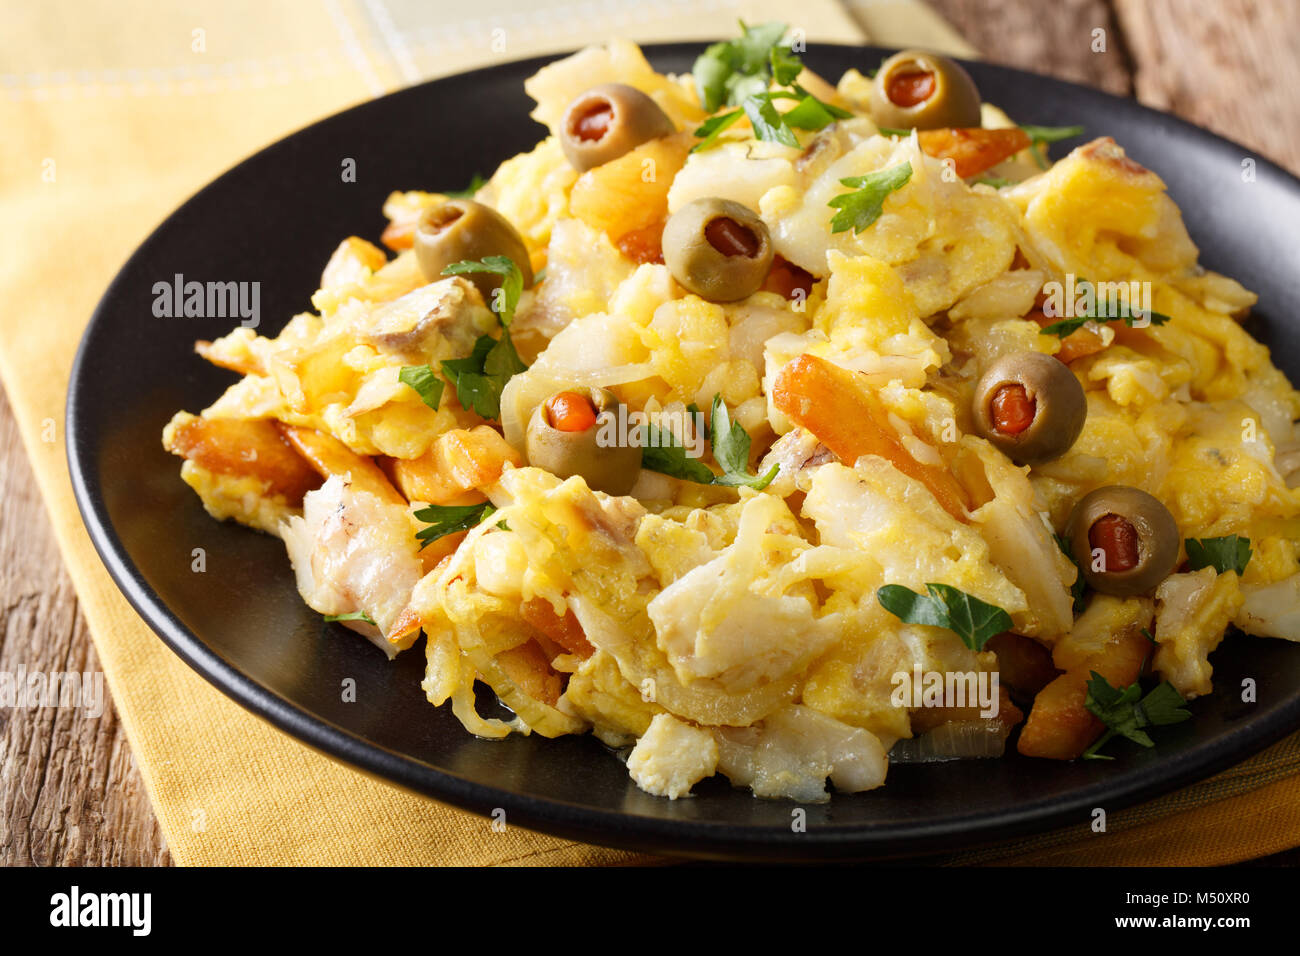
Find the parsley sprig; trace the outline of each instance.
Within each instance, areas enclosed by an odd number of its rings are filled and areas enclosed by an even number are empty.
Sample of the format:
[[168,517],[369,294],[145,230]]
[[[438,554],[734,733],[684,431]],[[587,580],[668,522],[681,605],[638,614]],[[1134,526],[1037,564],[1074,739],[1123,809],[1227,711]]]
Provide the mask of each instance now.
[[1231,570],[1242,575],[1253,554],[1250,539],[1234,534],[1222,537],[1197,539],[1191,538],[1185,540],[1189,568],[1194,571],[1207,567],[1214,567],[1219,574]]
[[652,424],[647,425],[641,439],[643,449],[642,468],[697,483],[734,487],[746,486],[758,490],[765,488],[777,475],[780,466],[774,464],[763,476],[749,472],[749,454],[752,438],[738,422],[732,421],[720,394],[714,394],[707,434],[710,438],[714,457],[723,473],[716,474],[700,460],[689,456],[677,436]]
[[448,191],[443,194],[448,198],[461,198],[472,199],[475,195],[486,183],[486,182],[477,172],[473,174],[471,181],[468,186],[460,190],[454,190]]
[[1073,553],[1070,541],[1067,537],[1056,534],[1052,534],[1055,540],[1063,554],[1067,557],[1076,568],[1077,572],[1075,580],[1071,587],[1071,592],[1073,600],[1073,613],[1078,616],[1086,607],[1085,593],[1086,589],[1086,582],[1081,568]]
[[1148,319],[1150,325],[1157,326],[1163,325],[1170,321],[1170,316],[1153,310],[1146,312],[1133,312],[1125,302],[1117,300],[1114,304],[1114,312],[1108,311],[1110,304],[1108,296],[1104,302],[1101,296],[1097,295],[1095,285],[1085,278],[1078,278],[1074,287],[1083,295],[1091,294],[1092,305],[1080,314],[1053,323],[1041,329],[1041,334],[1055,335],[1062,339],[1074,332],[1090,321],[1100,323],[1123,320],[1128,327],[1135,327],[1139,320]]
[[417,532],[416,536],[421,542],[421,550],[430,543],[450,534],[469,530],[488,518],[497,510],[489,501],[478,504],[461,506],[430,505],[414,512],[414,517],[423,522],[428,522],[428,526]]
[[723,474],[713,479],[714,484],[732,487],[746,486],[759,490],[766,487],[776,476],[780,467],[775,464],[762,476],[749,473],[749,456],[751,437],[739,423],[731,420],[720,395],[714,395],[710,419],[711,444],[715,459],[723,470]]
[[852,187],[855,191],[837,195],[829,201],[828,205],[838,210],[831,220],[832,232],[837,233],[852,229],[855,233],[859,233],[874,223],[882,213],[885,198],[908,182],[912,174],[912,167],[909,162],[861,176],[840,179],[842,185]]
[[1137,682],[1121,689],[1113,687],[1104,676],[1092,670],[1085,698],[1085,706],[1107,726],[1106,732],[1083,753],[1085,759],[1114,759],[1097,751],[1113,738],[1122,736],[1146,748],[1153,748],[1155,744],[1143,727],[1175,724],[1190,719],[1191,713],[1185,709],[1185,701],[1173,686],[1166,680],[1144,696]]
[[336,622],[363,621],[373,626],[378,626],[371,616],[364,611],[359,611],[355,612],[347,613],[336,615],[327,615],[323,618],[325,622]]
[[993,636],[1012,628],[1012,619],[1004,609],[983,601],[952,586],[936,583],[926,583],[927,594],[921,595],[902,585],[885,585],[877,590],[877,599],[884,608],[906,623],[947,628],[957,634],[968,648],[980,652]]
[[724,105],[739,106],[748,96],[765,92],[774,76],[782,86],[792,82],[802,68],[799,58],[778,44],[788,26],[784,23],[774,21],[751,27],[740,21],[742,35],[736,39],[712,44],[696,59],[692,71],[700,101],[707,112],[712,113]]
[[673,432],[648,423],[641,438],[643,447],[642,468],[700,484],[711,484],[717,476],[702,461],[687,454],[685,447]]
[[[691,151],[696,152],[710,148],[722,133],[744,116],[748,117],[757,139],[795,147],[799,145],[794,129],[819,130],[836,120],[852,116],[850,112],[818,99],[795,81],[804,68],[801,58],[779,43],[787,25],[776,21],[749,28],[741,21],[742,35],[735,40],[712,44],[695,60],[693,74],[700,100],[707,112],[714,113],[725,104],[737,108],[711,117],[694,131],[701,140]],[[777,100],[794,100],[797,104],[784,114],[776,109]],[[768,90],[773,83],[784,89]]]
[[417,392],[424,403],[436,412],[439,407],[445,384],[430,365],[426,365],[406,366],[402,367],[399,373],[399,382],[407,385]]
[[1038,148],[1080,135],[1085,131],[1085,127],[1078,125],[1063,127],[1051,127],[1031,125],[1023,125],[1019,127],[1028,135],[1031,141],[1031,147],[1030,151],[1036,162],[1041,169],[1047,169],[1046,150]]
[[442,271],[445,276],[484,273],[502,275],[502,284],[493,294],[492,308],[500,320],[502,330],[500,338],[484,335],[477,339],[468,357],[441,361],[441,370],[456,390],[458,400],[463,408],[470,409],[486,419],[499,419],[501,393],[510,378],[528,368],[518,355],[510,335],[510,328],[523,286],[522,274],[513,260],[505,256],[490,256],[478,261],[463,261],[451,264]]

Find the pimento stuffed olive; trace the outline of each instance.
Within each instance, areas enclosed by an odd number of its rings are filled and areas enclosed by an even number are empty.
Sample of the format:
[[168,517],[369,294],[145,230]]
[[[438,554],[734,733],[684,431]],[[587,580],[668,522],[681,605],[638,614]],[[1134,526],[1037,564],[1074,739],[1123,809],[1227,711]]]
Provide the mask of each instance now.
[[1180,553],[1181,537],[1174,517],[1158,499],[1138,488],[1114,485],[1096,489],[1085,496],[1074,506],[1067,529],[1071,550],[1088,584],[1099,592],[1119,596],[1131,596],[1149,592],[1174,571]]
[[1083,388],[1069,368],[1053,357],[1037,352],[1027,351],[1003,357],[989,367],[976,386],[972,404],[973,417],[979,432],[1019,464],[1037,464],[1057,458],[1069,450],[1081,433],[1086,419],[1087,405]]
[[[509,257],[520,270],[526,288],[534,283],[529,256],[522,237],[507,219],[491,207],[469,199],[453,199],[424,210],[418,221],[414,236],[414,248],[421,273],[431,282],[443,278],[443,271],[448,265],[465,260],[481,260],[489,256],[499,255]],[[483,273],[466,276],[477,285],[487,302],[501,282],[501,276]]]
[[772,264],[774,252],[767,227],[753,211],[738,202],[716,198],[703,198],[689,203],[671,216],[665,226],[662,237],[664,261],[677,282],[690,291],[709,301],[726,302],[745,298],[762,287]]
[[981,126],[980,96],[975,83],[963,67],[950,58],[919,50],[905,50],[885,60],[874,77],[870,98],[870,113],[878,126],[908,129],[967,128]]
[[649,96],[633,87],[624,84],[610,83],[594,87],[579,95],[569,106],[562,120],[560,135],[561,148],[574,169],[583,172],[616,159],[648,141],[674,133],[676,129],[672,121]]
[[[639,475],[642,458],[641,447],[613,443],[601,444],[600,437],[605,419],[618,414],[619,402],[610,391],[597,388],[575,388],[556,392],[534,410],[526,430],[526,453],[529,464],[547,470],[561,478],[581,475],[591,489],[614,495],[624,495],[630,492]],[[608,432],[617,436],[617,430],[610,428]]]

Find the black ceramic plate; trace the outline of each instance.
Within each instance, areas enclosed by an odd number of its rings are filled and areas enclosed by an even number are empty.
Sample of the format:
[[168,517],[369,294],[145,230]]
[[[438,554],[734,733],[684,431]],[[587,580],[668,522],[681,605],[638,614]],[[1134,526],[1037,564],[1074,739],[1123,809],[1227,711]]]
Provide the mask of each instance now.
[[[160,445],[159,432],[175,410],[205,408],[234,378],[195,357],[192,342],[228,332],[233,320],[153,317],[154,284],[182,273],[187,279],[260,282],[263,331],[272,335],[291,314],[307,309],[323,264],[342,236],[377,236],[384,224],[379,208],[390,189],[455,189],[541,138],[521,83],[546,61],[537,58],[434,81],[375,100],[301,130],[242,163],[189,200],[148,238],[112,283],[88,326],[73,373],[68,402],[68,456],[77,498],[94,544],[123,593],[169,646],[231,698],[320,750],[420,793],[485,814],[504,807],[509,822],[595,843],[694,856],[768,858],[882,857],[929,853],[1089,820],[1092,807],[1114,809],[1207,776],[1300,727],[1300,649],[1279,641],[1230,638],[1214,656],[1216,695],[1193,704],[1194,720],[1162,730],[1156,751],[1118,746],[1115,762],[1047,763],[1018,758],[893,768],[885,788],[807,808],[807,832],[793,833],[791,802],[759,800],[717,778],[697,786],[697,797],[673,802],[644,794],[594,738],[479,740],[468,735],[449,711],[428,706],[420,689],[424,655],[418,647],[391,664],[367,642],[323,620],[301,602],[280,541],[207,516]],[[1007,69],[972,63],[969,67],[985,97],[1025,124],[1086,125],[1089,135],[1109,134],[1168,183],[1208,266],[1237,278],[1261,295],[1253,326],[1294,381],[1300,377],[1300,322],[1291,317],[1300,299],[1300,182],[1248,151],[1176,119],[1091,90]],[[818,45],[805,59],[827,77],[880,63],[882,50]],[[662,70],[687,72],[701,44],[648,47],[649,58]],[[1258,681],[1258,704],[1242,705],[1234,691],[1247,676]],[[340,702],[342,679],[356,679],[358,703]],[[206,549],[207,573],[191,572],[191,551]],[[1255,181],[1244,184],[1242,160],[1255,157]],[[342,182],[342,163],[356,160],[356,182]]]

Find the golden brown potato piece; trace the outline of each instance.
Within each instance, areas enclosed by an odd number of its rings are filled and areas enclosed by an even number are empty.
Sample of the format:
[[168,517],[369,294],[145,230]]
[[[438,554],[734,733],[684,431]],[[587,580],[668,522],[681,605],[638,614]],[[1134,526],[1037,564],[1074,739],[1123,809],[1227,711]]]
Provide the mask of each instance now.
[[212,342],[198,339],[195,343],[195,352],[201,357],[213,365],[243,374],[265,374],[265,370],[257,359],[250,355],[243,360],[236,361],[215,351]]
[[536,597],[522,603],[521,614],[525,622],[565,650],[583,659],[590,657],[596,651],[587,639],[581,625],[571,610],[567,610],[563,617],[556,615],[549,601]]
[[384,214],[390,221],[381,235],[381,242],[390,249],[400,252],[413,248],[416,225],[424,209],[431,205],[443,202],[448,198],[440,194],[412,191],[407,192],[393,192],[386,199],[383,208]]
[[[1060,348],[1054,357],[1067,365],[1075,360],[1095,354],[1104,350],[1106,346],[1100,334],[1092,329],[1081,327],[1061,339]],[[1039,326],[1045,328],[1060,319],[1048,316],[1039,308],[1030,312],[1026,317],[1036,322]]]
[[409,500],[441,505],[465,505],[485,500],[477,490],[498,480],[507,463],[517,467],[522,464],[522,457],[493,427],[481,425],[471,429],[454,429],[440,436],[426,454],[416,459],[388,459],[384,463],[396,486]]
[[535,641],[531,641],[496,655],[496,660],[509,679],[528,696],[554,707],[562,691],[561,675],[553,671],[541,647]]
[[877,455],[889,461],[900,471],[926,485],[944,509],[959,521],[968,522],[969,499],[965,491],[948,468],[918,461],[907,451],[893,427],[889,424],[887,412],[871,390],[859,381],[860,377],[822,358],[805,354],[786,365],[777,376],[772,396],[775,406],[792,420],[813,434],[851,468],[860,456]]
[[265,482],[268,494],[281,496],[292,506],[299,507],[306,492],[322,484],[318,473],[285,440],[273,422],[262,419],[230,419],[201,417],[182,412],[175,416],[164,432],[164,446],[170,451],[213,473],[238,477],[251,476]]
[[691,132],[678,133],[647,141],[620,157],[588,170],[579,177],[572,189],[569,201],[571,214],[606,234],[613,242],[662,224],[668,217],[667,195],[676,175],[684,165],[691,149],[697,141]]
[[285,438],[322,478],[327,478],[334,475],[350,476],[349,481],[354,488],[370,493],[395,504],[406,505],[406,501],[372,459],[358,454],[333,436],[312,429],[278,423],[278,427]]
[[986,644],[985,649],[993,651],[999,660],[1000,683],[1019,693],[1031,697],[1037,693],[1060,673],[1052,662],[1051,652],[1045,646],[1030,638],[1009,631],[995,636]]
[[1098,653],[1082,663],[1074,666],[1045,686],[1037,695],[1018,742],[1018,751],[1025,756],[1064,760],[1077,759],[1103,731],[1105,725],[1085,707],[1087,684],[1093,671],[1099,673],[1114,687],[1121,688],[1133,683],[1138,678],[1152,645],[1137,626],[1119,631]]

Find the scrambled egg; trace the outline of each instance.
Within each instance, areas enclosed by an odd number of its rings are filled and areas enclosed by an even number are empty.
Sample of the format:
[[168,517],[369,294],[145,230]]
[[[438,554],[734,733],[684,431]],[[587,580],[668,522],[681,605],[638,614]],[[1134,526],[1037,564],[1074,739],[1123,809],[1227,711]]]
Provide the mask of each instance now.
[[[460,277],[427,282],[409,248],[393,257],[358,237],[347,238],[327,263],[313,306],[272,338],[244,328],[199,349],[205,357],[243,375],[201,418],[264,420],[333,437],[342,465],[310,459],[324,484],[303,494],[191,456],[170,433],[164,443],[187,458],[181,473],[213,513],[284,537],[305,599],[324,614],[343,615],[390,654],[426,635],[426,694],[481,737],[592,732],[611,747],[631,747],[628,772],[643,789],[675,800],[718,771],[758,795],[814,801],[883,784],[893,744],[918,732],[914,714],[890,700],[900,672],[998,672],[1000,659],[943,627],[900,620],[878,600],[880,587],[945,585],[1007,612],[1013,631],[1053,650],[1058,669],[1083,665],[1122,624],[1154,628],[1153,668],[1188,698],[1212,692],[1211,654],[1230,624],[1254,634],[1300,640],[1300,565],[1297,560],[1300,397],[1238,322],[1254,297],[1231,279],[1207,272],[1163,183],[1106,138],[1085,145],[1040,174],[1021,157],[1002,166],[1024,181],[1001,189],[956,178],[912,136],[884,136],[862,115],[801,136],[799,147],[756,142],[739,129],[685,160],[659,191],[669,214],[702,196],[736,200],[760,214],[780,258],[809,277],[799,295],[764,289],[734,303],[709,302],[684,290],[663,263],[632,255],[608,226],[618,203],[582,218],[568,202],[578,180],[556,138],[567,102],[597,82],[624,82],[649,95],[682,131],[707,118],[688,79],[657,75],[633,43],[613,42],[547,66],[525,85],[549,134],[536,148],[503,163],[476,196],[514,223],[542,280],[522,294],[511,330],[529,369],[510,378],[500,398],[500,435],[519,452],[533,411],[559,388],[602,387],[653,422],[721,399],[751,439],[754,472],[778,471],[766,490],[700,485],[644,469],[631,495],[609,496],[574,478],[506,461],[459,487],[457,503],[495,511],[422,552],[414,511],[426,503],[401,480],[447,433],[484,424],[450,395],[436,408],[404,380],[404,370],[464,357],[499,321],[474,285]],[[1081,496],[1110,483],[1145,489],[1168,506],[1184,538],[1249,537],[1254,555],[1244,572],[1186,571],[1169,576],[1149,598],[1096,598],[1076,623],[1074,566],[1054,540]],[[1087,422],[1074,446],[1057,460],[1021,468],[976,433],[969,410],[976,379],[997,358],[1026,350],[1061,356],[1087,392]],[[777,380],[799,356],[815,356],[851,373],[875,394],[888,435],[917,464],[949,474],[969,505],[955,517],[925,482],[879,453],[844,461],[776,406]],[[1045,284],[1068,274],[1097,282],[1147,282],[1166,325],[1086,327],[1087,348],[1044,332],[1034,315]],[[845,189],[840,181],[908,162],[913,170],[869,229],[831,232],[828,202]],[[387,209],[398,237],[438,195],[394,194]],[[474,681],[486,681],[515,717],[483,718],[474,708]],[[839,87],[844,103],[862,103],[868,80],[851,73]],[[986,125],[1011,123],[986,107]]]

